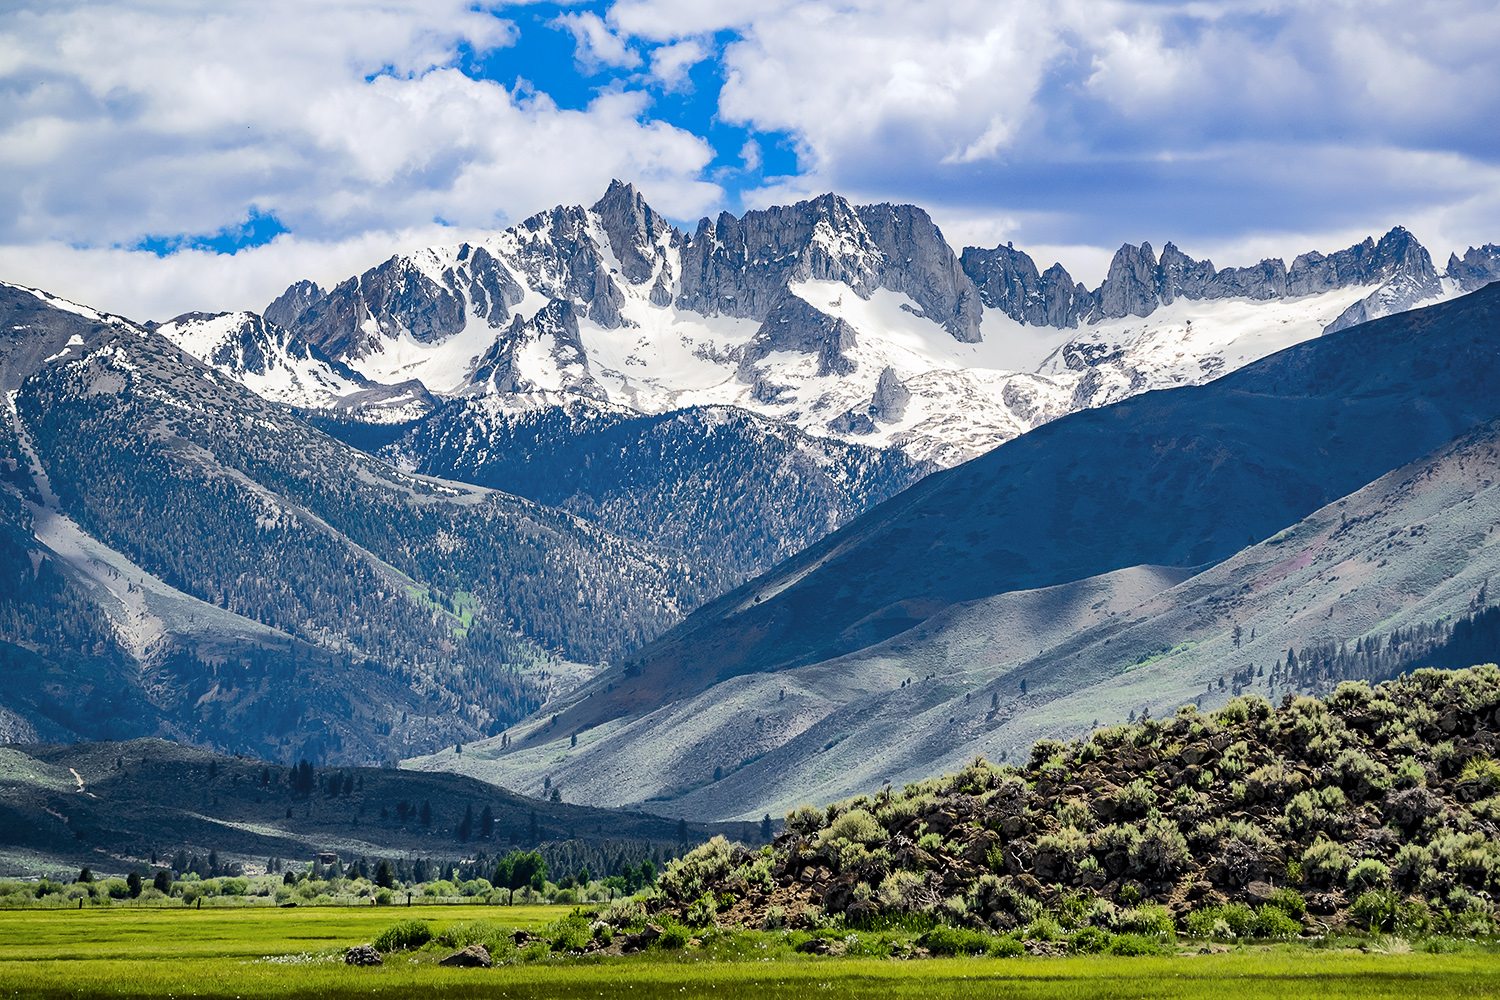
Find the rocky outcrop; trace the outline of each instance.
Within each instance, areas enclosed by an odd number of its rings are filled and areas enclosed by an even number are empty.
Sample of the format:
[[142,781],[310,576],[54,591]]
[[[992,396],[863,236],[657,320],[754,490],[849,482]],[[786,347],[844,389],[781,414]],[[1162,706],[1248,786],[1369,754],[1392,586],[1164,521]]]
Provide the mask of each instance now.
[[1469,247],[1462,259],[1455,254],[1451,254],[1446,269],[1447,276],[1455,281],[1461,291],[1466,292],[1473,291],[1483,287],[1493,281],[1500,280],[1500,247],[1493,244],[1487,244],[1479,248]]
[[990,250],[971,247],[965,249],[960,260],[961,266],[974,283],[985,306],[999,310],[1018,322],[1036,326],[1075,327],[1087,311],[1092,299],[1082,285],[1075,283],[1060,263],[1039,274],[1031,256],[1008,245]]
[[441,959],[438,964],[445,967],[472,968],[491,968],[493,964],[492,958],[488,949],[484,944],[477,943],[468,946]]
[[371,944],[363,944],[348,948],[344,957],[345,964],[356,966],[375,966],[382,965],[383,961],[379,952]]
[[[479,359],[467,391],[481,390],[501,394],[554,393],[606,401],[607,394],[590,373],[588,357],[580,339],[576,308],[567,299],[550,302],[528,320],[518,316]],[[545,356],[551,364],[529,370],[519,362],[523,353],[534,359],[538,355]]]
[[882,371],[872,398],[869,415],[875,420],[885,423],[895,423],[901,421],[912,394],[901,382],[898,373],[890,366],[886,366]]
[[828,315],[795,295],[786,294],[770,309],[752,341],[743,349],[739,369],[740,379],[748,383],[758,377],[754,365],[773,353],[784,352],[817,355],[817,375],[839,374],[844,375],[854,372],[856,362],[847,355],[857,347],[855,329],[842,319]]

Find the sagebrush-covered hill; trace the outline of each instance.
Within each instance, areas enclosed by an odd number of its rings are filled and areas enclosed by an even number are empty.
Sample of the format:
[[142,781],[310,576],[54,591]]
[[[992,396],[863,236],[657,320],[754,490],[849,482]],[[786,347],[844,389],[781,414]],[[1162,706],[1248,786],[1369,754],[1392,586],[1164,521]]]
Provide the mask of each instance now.
[[1255,695],[1233,699],[1219,712],[1204,715],[1189,704],[1171,718],[1096,730],[1086,741],[1039,741],[1026,767],[998,767],[980,759],[956,774],[790,813],[775,846],[755,853],[718,838],[668,868],[656,909],[689,923],[810,926],[840,917],[853,926],[922,913],[946,924],[987,932],[1026,931],[1040,919],[1064,928],[1161,933],[1224,919],[1241,933],[1272,937],[1346,923],[1476,933],[1494,929],[1490,892],[1500,887],[1500,667],[1486,665],[1458,671],[1422,670],[1380,686],[1348,682],[1326,699],[1288,697],[1279,709]]

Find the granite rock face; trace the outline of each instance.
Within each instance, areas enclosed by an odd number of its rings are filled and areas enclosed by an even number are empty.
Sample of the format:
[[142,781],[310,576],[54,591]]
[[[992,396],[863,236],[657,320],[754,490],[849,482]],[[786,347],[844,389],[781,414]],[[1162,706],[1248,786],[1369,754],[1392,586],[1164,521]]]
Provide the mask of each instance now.
[[1266,259],[1255,265],[1243,268],[1226,268],[1218,271],[1207,283],[1203,297],[1208,299],[1245,298],[1260,300],[1283,298],[1287,296],[1287,274],[1284,262],[1279,259]]
[[1455,281],[1461,291],[1467,292],[1476,290],[1495,280],[1500,280],[1500,247],[1493,244],[1487,244],[1478,248],[1470,247],[1462,259],[1451,253],[1446,270],[1447,275]]
[[854,206],[841,197],[831,194],[793,205],[746,213],[740,219],[724,212],[715,220],[703,219],[683,249],[678,306],[704,315],[764,319],[782,298],[785,289],[794,282],[833,281],[845,283],[863,298],[880,288],[907,293],[931,320],[936,321],[961,342],[978,342],[981,310],[978,292],[928,214],[911,205]]
[[855,361],[847,355],[857,347],[855,329],[842,319],[828,315],[797,296],[785,294],[769,312],[751,343],[746,346],[741,356],[739,373],[742,380],[748,382],[756,376],[754,365],[772,353],[787,352],[817,355],[817,375],[839,374],[846,375],[854,371]]
[[1039,274],[1031,256],[1008,245],[988,250],[971,247],[964,250],[960,263],[975,285],[985,306],[1000,310],[1018,322],[1032,326],[1076,327],[1092,300],[1082,285],[1075,283],[1060,263]]
[[[580,339],[577,310],[570,300],[560,299],[550,302],[528,320],[518,315],[479,360],[470,382],[470,388],[484,387],[499,394],[524,394],[547,392],[605,401],[608,395],[590,373],[588,356]],[[523,352],[533,355],[544,354],[552,363],[541,372],[525,370],[518,359]]]
[[632,284],[641,284],[657,276],[658,268],[666,264],[665,244],[680,244],[683,236],[663,218],[654,212],[633,185],[613,180],[604,196],[592,207],[607,237],[609,248],[619,262],[621,274]]
[[1216,273],[1211,260],[1197,261],[1185,254],[1169,241],[1163,249],[1155,277],[1156,291],[1161,304],[1170,305],[1178,296],[1193,300],[1204,298],[1209,285]]
[[882,371],[873,396],[870,408],[870,415],[876,420],[887,423],[895,423],[901,421],[912,394],[901,382],[898,374],[892,366],[886,366]]
[[1143,317],[1148,315],[1160,304],[1156,289],[1158,265],[1150,243],[1143,243],[1138,247],[1126,243],[1114,255],[1106,279],[1096,293],[1094,307],[1089,317],[1090,322],[1129,316]]
[[326,297],[326,292],[314,282],[309,280],[300,280],[289,286],[283,294],[271,302],[266,308],[262,316],[269,322],[284,327],[291,328],[306,310],[320,302]]

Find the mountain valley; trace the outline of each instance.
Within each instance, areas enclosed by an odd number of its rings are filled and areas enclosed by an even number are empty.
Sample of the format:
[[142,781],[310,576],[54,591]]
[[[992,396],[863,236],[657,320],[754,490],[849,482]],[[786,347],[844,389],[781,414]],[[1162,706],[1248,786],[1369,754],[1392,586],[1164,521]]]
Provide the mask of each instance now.
[[[955,767],[979,752],[1002,760],[1040,738],[1074,738],[1100,721],[1261,685],[1317,691],[1340,671],[1371,677],[1438,654],[1459,618],[1485,611],[1496,318],[1500,247],[1472,248],[1441,271],[1404,228],[1336,252],[1223,270],[1167,246],[1124,245],[1094,291],[1010,246],[955,252],[919,207],[853,204],[835,195],[677,228],[619,181],[592,208],[560,206],[479,242],[404,253],[328,289],[298,281],[259,314],[198,312],[140,324],[18,286],[0,284],[0,557],[11,585],[0,597],[0,735],[13,744],[157,736],[267,760],[457,771],[525,794],[733,822]],[[1288,648],[1340,667],[1293,675],[1280,666]]]

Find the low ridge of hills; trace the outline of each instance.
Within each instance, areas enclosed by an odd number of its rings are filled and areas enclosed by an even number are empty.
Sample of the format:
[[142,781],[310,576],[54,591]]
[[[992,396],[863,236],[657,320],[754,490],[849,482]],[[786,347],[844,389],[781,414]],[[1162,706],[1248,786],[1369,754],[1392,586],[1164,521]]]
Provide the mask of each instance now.
[[529,848],[545,841],[642,842],[667,848],[724,833],[752,841],[759,826],[689,824],[643,813],[609,810],[525,797],[466,777],[380,768],[344,767],[301,768],[212,753],[157,739],[53,745],[16,745],[0,748],[0,869],[6,874],[50,873],[86,865],[103,872],[121,872],[170,857],[176,852],[262,862],[271,857],[303,862],[322,852],[338,852],[343,858],[413,856],[441,859],[471,858],[477,849],[500,854],[517,845]]

